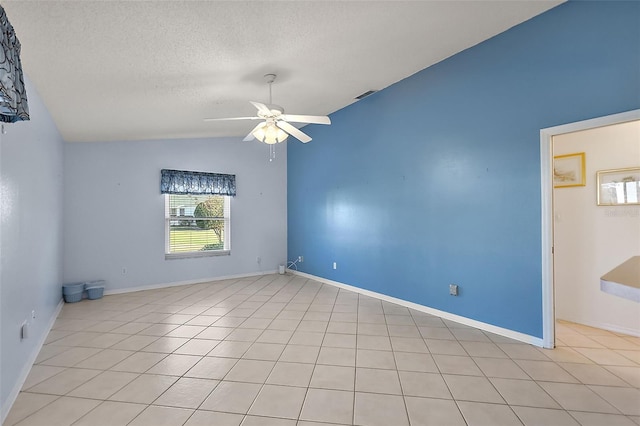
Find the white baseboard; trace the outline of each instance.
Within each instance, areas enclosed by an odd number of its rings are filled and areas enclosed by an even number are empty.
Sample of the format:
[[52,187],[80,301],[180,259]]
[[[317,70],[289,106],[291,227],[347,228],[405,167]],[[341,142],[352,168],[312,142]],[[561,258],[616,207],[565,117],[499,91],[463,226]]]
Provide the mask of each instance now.
[[37,345],[35,345],[25,364],[24,365],[20,374],[1,410],[0,424],[4,423],[7,416],[25,382],[38,355],[47,338],[49,333],[62,309],[65,302],[61,299],[49,320],[43,332]]
[[533,336],[500,327],[436,309],[421,305],[401,299],[335,281],[305,273],[293,270],[289,270],[291,273],[361,294],[396,304],[445,319],[492,333],[515,340],[541,347],[543,346],[543,339],[538,337]]
[[606,323],[585,319],[587,320],[578,319],[562,318],[558,317],[558,319],[600,329],[632,336],[640,337],[640,330],[638,329],[629,328],[613,324]]
[[208,282],[219,281],[231,279],[240,279],[249,277],[273,274],[277,273],[277,270],[270,270],[268,271],[263,271],[251,273],[222,276],[207,278],[202,278],[191,280],[173,282],[148,285],[117,289],[110,289],[112,290],[105,289],[104,295],[111,295],[128,293],[141,291],[188,285],[205,283]]

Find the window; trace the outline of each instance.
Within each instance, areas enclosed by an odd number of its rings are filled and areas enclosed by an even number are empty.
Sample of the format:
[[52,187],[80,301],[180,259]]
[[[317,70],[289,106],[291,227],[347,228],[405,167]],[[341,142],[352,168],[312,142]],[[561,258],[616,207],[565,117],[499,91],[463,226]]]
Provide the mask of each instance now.
[[166,258],[192,257],[230,254],[230,197],[219,195],[165,194],[165,226],[166,230],[165,247]]

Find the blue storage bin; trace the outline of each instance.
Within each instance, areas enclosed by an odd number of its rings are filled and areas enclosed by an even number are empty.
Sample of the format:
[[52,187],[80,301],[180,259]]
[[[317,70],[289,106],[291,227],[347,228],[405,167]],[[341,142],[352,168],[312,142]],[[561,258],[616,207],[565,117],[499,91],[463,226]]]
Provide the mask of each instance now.
[[66,303],[73,303],[78,302],[82,300],[83,292],[84,291],[79,291],[79,292],[72,294],[64,294],[63,296]]
[[93,300],[103,298],[104,286],[88,286],[90,287],[86,287],[87,295],[88,295],[88,299]]
[[85,283],[83,282],[78,282],[76,283],[71,283],[63,284],[62,288],[63,292],[63,294],[75,294],[79,292],[82,293],[83,289],[84,291]]

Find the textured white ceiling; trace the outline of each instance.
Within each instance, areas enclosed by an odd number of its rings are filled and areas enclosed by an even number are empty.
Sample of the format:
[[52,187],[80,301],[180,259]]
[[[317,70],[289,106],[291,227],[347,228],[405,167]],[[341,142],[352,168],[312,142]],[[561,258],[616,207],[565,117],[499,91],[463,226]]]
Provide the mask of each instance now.
[[274,72],[279,76],[273,87],[273,101],[290,113],[321,115],[329,114],[354,102],[355,97],[370,89],[379,90],[499,33],[561,3],[557,1],[252,1],[20,1],[1,2],[21,42],[23,68],[42,96],[65,140],[70,141],[101,141],[226,136],[244,136],[256,124],[251,122],[204,122],[203,118],[255,115],[255,110],[248,100],[268,102],[268,89],[261,76]]

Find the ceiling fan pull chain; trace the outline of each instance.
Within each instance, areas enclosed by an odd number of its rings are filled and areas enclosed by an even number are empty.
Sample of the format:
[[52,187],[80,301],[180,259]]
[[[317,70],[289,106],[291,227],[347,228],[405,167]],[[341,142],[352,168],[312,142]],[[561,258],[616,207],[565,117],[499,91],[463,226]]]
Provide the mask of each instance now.
[[270,152],[269,155],[270,158],[269,159],[270,162],[274,161],[276,157],[275,148],[275,144],[270,144],[269,147]]

